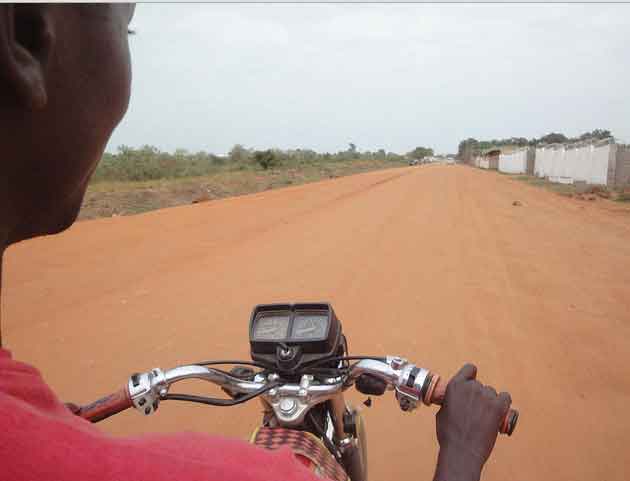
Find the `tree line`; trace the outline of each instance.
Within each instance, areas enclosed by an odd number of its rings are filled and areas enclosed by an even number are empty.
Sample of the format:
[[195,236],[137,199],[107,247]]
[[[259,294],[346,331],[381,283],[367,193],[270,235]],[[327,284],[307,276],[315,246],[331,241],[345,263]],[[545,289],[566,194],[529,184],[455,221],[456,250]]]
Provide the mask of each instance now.
[[584,133],[576,137],[569,137],[561,133],[552,132],[541,137],[528,139],[523,137],[513,137],[500,139],[482,140],[478,140],[474,138],[470,138],[460,141],[458,148],[458,158],[465,159],[494,147],[511,146],[534,146],[543,144],[562,143],[572,143],[580,141],[597,140],[613,137],[612,133],[608,130],[602,129],[594,129],[596,130]]
[[235,145],[229,152],[227,157],[231,163],[248,163],[256,165],[264,169],[281,166],[298,166],[302,164],[309,164],[324,162],[342,162],[358,160],[382,160],[396,162],[404,161],[404,156],[393,152],[389,152],[384,149],[379,149],[375,151],[359,151],[355,143],[349,143],[347,149],[333,153],[327,152],[321,153],[311,149],[282,149],[274,148],[263,150],[249,149],[240,144]]
[[276,149],[256,150],[237,144],[225,155],[217,155],[203,151],[193,152],[183,149],[178,149],[173,153],[162,151],[155,146],[145,145],[139,148],[134,148],[124,145],[119,147],[115,153],[105,153],[92,178],[92,182],[109,181],[137,181],[202,176],[227,170],[286,168],[298,168],[305,165],[332,162],[342,162],[368,160],[374,160],[402,163],[409,156],[419,159],[428,155],[433,155],[433,149],[418,147],[409,153],[404,155],[380,149],[373,151],[360,151],[354,143],[349,143],[347,149],[332,153],[328,152],[321,153],[311,149]]

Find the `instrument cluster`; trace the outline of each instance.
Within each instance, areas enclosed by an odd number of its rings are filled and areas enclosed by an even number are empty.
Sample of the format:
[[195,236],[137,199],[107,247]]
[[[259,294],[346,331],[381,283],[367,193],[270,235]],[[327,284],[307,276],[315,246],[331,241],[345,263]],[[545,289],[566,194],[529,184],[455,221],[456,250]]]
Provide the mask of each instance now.
[[[252,359],[277,364],[278,358],[284,357],[284,365],[298,365],[303,360],[312,360],[336,355],[342,342],[341,325],[334,312],[331,305],[326,303],[301,303],[297,304],[270,304],[260,305],[255,307],[250,320],[250,342]],[[291,352],[292,356],[286,354],[287,350]]]
[[261,312],[254,320],[252,335],[252,339],[256,341],[270,341],[303,340],[325,339],[329,325],[329,318],[326,313],[312,312],[296,312],[292,317],[290,312],[285,313],[279,312]]

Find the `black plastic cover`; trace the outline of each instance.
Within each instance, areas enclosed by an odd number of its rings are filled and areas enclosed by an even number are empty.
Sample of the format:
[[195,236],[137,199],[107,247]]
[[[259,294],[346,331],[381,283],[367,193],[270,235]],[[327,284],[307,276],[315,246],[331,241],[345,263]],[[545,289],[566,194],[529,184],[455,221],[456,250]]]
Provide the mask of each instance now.
[[355,384],[356,389],[360,392],[367,395],[374,395],[379,396],[384,394],[386,390],[387,386],[386,382],[369,374],[363,374],[356,379]]
[[[251,356],[254,361],[277,367],[280,371],[296,371],[303,363],[336,356],[343,339],[341,325],[330,303],[314,302],[312,303],[278,304],[265,304],[256,306],[253,310],[249,325],[249,332]],[[254,335],[254,327],[259,318],[266,315],[289,315],[289,325],[286,336],[282,339],[265,340],[256,339]],[[324,335],[311,339],[290,339],[293,328],[293,323],[296,316],[309,315],[323,315],[327,317],[328,324]],[[290,363],[282,362],[279,355],[283,348],[299,346],[299,358],[294,360]]]

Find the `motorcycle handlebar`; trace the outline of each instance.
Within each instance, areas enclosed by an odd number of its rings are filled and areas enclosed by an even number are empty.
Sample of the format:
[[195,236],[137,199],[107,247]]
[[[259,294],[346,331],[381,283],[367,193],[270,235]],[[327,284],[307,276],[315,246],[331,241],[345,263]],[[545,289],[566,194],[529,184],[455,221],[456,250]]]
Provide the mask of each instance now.
[[90,404],[78,407],[76,410],[73,410],[74,414],[94,423],[105,419],[113,415],[132,407],[133,405],[128,389],[125,387],[116,392],[97,400]]
[[[256,382],[239,379],[217,370],[197,365],[179,367],[165,372],[157,369],[141,374],[134,374],[130,379],[127,387],[85,406],[72,410],[78,415],[93,422],[97,422],[133,406],[148,415],[156,410],[160,399],[165,399],[170,386],[176,382],[186,379],[200,379],[208,381],[234,392],[244,394],[252,394],[264,387],[267,381],[276,382],[279,378],[277,374],[270,374]],[[402,409],[406,411],[414,409],[418,403],[442,405],[448,382],[441,379],[439,375],[414,365],[399,357],[388,357],[385,362],[372,359],[366,359],[359,362],[352,367],[345,381],[341,380],[331,379],[329,384],[302,385],[284,384],[275,389],[277,395],[295,397],[304,396],[314,404],[328,398],[345,389],[362,375],[367,374],[378,378],[390,388],[396,390],[396,396]],[[518,411],[510,408],[499,427],[499,433],[511,435],[516,427],[519,415]]]
[[[432,404],[441,405],[444,399],[448,382],[444,380],[438,375],[425,369],[417,367],[403,358],[389,356],[384,362],[368,359],[361,361],[354,366],[350,377],[355,379],[364,374],[376,377],[387,384],[390,388],[394,388],[401,408],[406,411],[414,409],[419,401],[428,406]],[[498,432],[511,436],[516,426],[519,414],[517,410],[510,408],[500,425]]]

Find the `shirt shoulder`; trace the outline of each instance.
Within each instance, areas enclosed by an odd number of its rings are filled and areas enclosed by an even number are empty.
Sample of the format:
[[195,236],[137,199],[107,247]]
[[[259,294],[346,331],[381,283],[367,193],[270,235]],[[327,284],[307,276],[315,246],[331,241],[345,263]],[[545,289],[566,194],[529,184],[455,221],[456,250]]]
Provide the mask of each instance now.
[[51,412],[66,413],[65,407],[46,383],[38,369],[25,363],[14,360],[9,351],[0,348],[0,399],[4,399],[5,402],[12,402],[22,404],[33,409],[38,409]]
[[171,481],[182,479],[189,481],[254,481],[271,480],[312,481],[319,479],[299,462],[290,450],[267,451],[242,441],[194,433],[171,435],[119,438],[105,434],[95,425],[75,416],[60,402],[35,368],[13,360],[7,351],[0,350],[0,417],[3,421],[3,428],[0,434],[0,465],[6,478],[25,481],[64,480],[106,481],[128,479],[136,481]]

